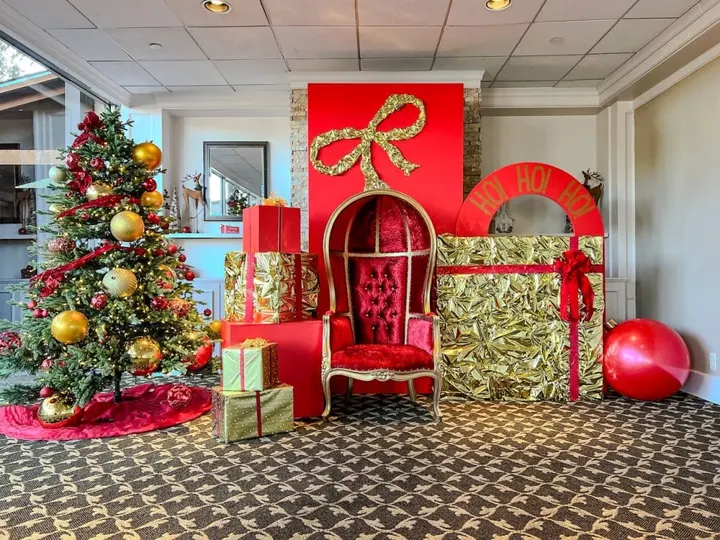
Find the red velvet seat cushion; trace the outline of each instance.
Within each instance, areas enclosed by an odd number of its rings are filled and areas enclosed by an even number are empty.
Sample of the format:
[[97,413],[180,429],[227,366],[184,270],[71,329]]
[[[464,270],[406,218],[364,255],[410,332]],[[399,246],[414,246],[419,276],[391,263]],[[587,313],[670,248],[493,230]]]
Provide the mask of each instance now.
[[369,371],[381,369],[386,369],[396,371],[410,371],[428,369],[433,369],[433,358],[429,353],[417,347],[410,345],[382,344],[350,345],[343,350],[332,353],[331,362],[331,368],[342,368],[360,371]]

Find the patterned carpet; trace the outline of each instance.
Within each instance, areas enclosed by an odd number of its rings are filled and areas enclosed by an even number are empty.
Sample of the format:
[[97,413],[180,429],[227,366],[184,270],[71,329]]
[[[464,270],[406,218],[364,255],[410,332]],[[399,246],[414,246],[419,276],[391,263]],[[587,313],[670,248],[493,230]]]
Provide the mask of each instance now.
[[444,424],[432,424],[427,398],[416,405],[401,397],[355,396],[346,406],[339,397],[331,423],[299,424],[294,433],[224,446],[210,437],[210,416],[168,430],[124,438],[57,443],[16,442],[0,436],[0,538],[104,539],[363,538],[521,538],[538,539],[583,538],[720,538],[720,407],[683,395],[661,403],[635,403],[615,397],[598,404],[443,403]]

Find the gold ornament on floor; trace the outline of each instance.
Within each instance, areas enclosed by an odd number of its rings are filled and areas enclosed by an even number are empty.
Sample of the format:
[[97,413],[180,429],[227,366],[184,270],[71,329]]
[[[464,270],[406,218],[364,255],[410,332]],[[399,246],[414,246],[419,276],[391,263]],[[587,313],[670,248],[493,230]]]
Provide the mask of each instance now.
[[159,147],[150,142],[146,142],[138,144],[134,147],[132,155],[134,160],[143,164],[147,169],[152,170],[159,166],[162,160],[162,153]]
[[44,424],[56,424],[68,420],[79,412],[79,407],[74,406],[73,402],[69,399],[63,398],[62,396],[56,395],[44,399],[41,403],[37,413],[39,421]]
[[141,196],[141,205],[147,209],[156,211],[161,209],[163,205],[164,200],[162,194],[158,191],[146,191]]
[[67,310],[60,313],[54,317],[51,323],[51,335],[58,341],[64,344],[73,344],[81,341],[86,337],[88,330],[88,320],[84,314],[75,310]]
[[131,296],[136,290],[138,286],[137,278],[133,272],[127,269],[119,268],[114,268],[105,274],[102,281],[104,288],[109,292],[111,296],[123,298]]
[[153,373],[157,368],[160,362],[161,356],[161,350],[159,345],[154,339],[144,336],[134,340],[128,348],[127,353],[132,359],[132,363],[131,372],[136,376],[144,376]]
[[142,217],[136,213],[131,211],[122,211],[115,215],[111,220],[110,227],[112,235],[118,240],[122,242],[131,242],[137,240],[143,236],[145,229]]
[[[416,97],[408,94],[391,94],[364,130],[350,127],[325,132],[315,137],[310,148],[310,160],[317,171],[327,175],[336,176],[344,174],[360,160],[360,167],[365,180],[365,190],[378,189],[386,189],[389,187],[380,178],[372,163],[371,148],[373,142],[378,144],[388,155],[391,162],[407,176],[419,165],[406,160],[400,151],[392,142],[411,139],[422,131],[426,122],[426,114],[423,102]],[[388,117],[408,104],[416,107],[420,111],[417,120],[411,125],[405,128],[397,128],[386,131],[377,131],[379,124]],[[354,149],[344,156],[334,165],[325,165],[318,157],[320,150],[338,141],[357,139],[361,140]]]
[[104,196],[109,195],[113,192],[113,188],[109,185],[105,183],[101,182],[93,182],[87,189],[86,196],[89,201],[93,201],[99,198]]

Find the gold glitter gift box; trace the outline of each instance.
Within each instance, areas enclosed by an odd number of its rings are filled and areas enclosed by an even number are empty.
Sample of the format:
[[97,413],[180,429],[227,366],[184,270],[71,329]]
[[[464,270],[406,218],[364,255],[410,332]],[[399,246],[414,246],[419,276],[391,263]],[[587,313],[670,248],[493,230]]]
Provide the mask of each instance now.
[[293,431],[294,427],[293,418],[293,387],[288,385],[282,385],[275,388],[261,391],[249,392],[228,391],[218,387],[213,388],[213,431],[215,436],[226,443]]
[[[602,366],[604,303],[603,237],[531,236],[458,237],[451,235],[441,235],[438,240],[437,310],[441,320],[441,357],[444,364],[447,394],[485,400],[552,400],[601,399],[603,392],[603,370]],[[561,316],[561,291],[564,295],[566,284],[574,296],[593,297],[591,310],[586,306],[579,321],[569,322]],[[569,256],[580,252],[589,259],[584,277],[567,279],[559,266]],[[585,293],[580,290],[579,282],[584,282]]]
[[319,289],[319,280],[317,270],[317,256],[306,253],[294,254],[275,252],[260,252],[254,253],[228,252],[225,259],[225,306],[226,320],[253,323],[280,323],[314,318],[317,309]]

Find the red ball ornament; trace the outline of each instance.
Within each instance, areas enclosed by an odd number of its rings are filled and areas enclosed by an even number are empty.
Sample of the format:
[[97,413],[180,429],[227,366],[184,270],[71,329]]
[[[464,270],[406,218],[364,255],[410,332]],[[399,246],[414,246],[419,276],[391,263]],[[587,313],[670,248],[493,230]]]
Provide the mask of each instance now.
[[187,406],[192,398],[192,392],[190,388],[182,384],[176,384],[168,390],[166,398],[168,405],[174,409],[178,410]]
[[109,298],[107,294],[103,292],[98,292],[93,295],[90,301],[90,304],[93,309],[100,310],[104,309],[108,305]]
[[45,318],[49,316],[48,310],[44,309],[43,309],[41,314],[42,318]]
[[80,159],[78,155],[74,153],[71,152],[66,156],[65,161],[65,165],[66,165],[68,169],[73,170],[77,168],[79,164]]
[[54,363],[54,359],[50,357],[48,357],[43,360],[39,368],[41,371],[45,371],[45,372],[49,371],[52,367]]
[[183,318],[189,314],[191,305],[188,301],[181,298],[172,298],[168,303],[168,308],[176,317]]
[[135,248],[134,251],[136,255],[141,256],[141,257],[146,255],[147,254],[147,250],[144,248]]
[[161,222],[161,220],[160,216],[155,213],[149,213],[147,216],[147,220],[149,223],[157,225]]
[[170,229],[169,228],[169,222],[164,220],[162,222],[161,220],[160,227],[164,230]]
[[142,183],[142,187],[145,191],[150,192],[155,191],[157,187],[157,184],[155,180],[151,178],[148,178]]
[[151,300],[151,304],[152,308],[158,311],[166,309],[168,305],[168,301],[165,296],[160,295],[155,297]]
[[178,257],[178,261],[182,263],[184,263],[187,259],[187,258],[184,254],[180,254]]
[[37,306],[37,302],[33,300],[30,300],[27,304],[28,309],[35,309]]
[[189,226],[186,226],[182,227],[182,233],[191,233],[191,228]]
[[32,317],[36,319],[43,318],[43,310],[38,308],[35,308],[32,313]]
[[184,275],[185,280],[189,281],[193,281],[195,278],[196,277],[194,272],[192,271],[186,271]]
[[158,248],[154,252],[157,257],[162,257],[166,255],[166,253],[164,249]]
[[205,343],[197,348],[195,353],[194,360],[191,364],[187,366],[187,371],[197,371],[203,368],[208,363],[212,356],[213,347],[211,343]]
[[101,157],[95,157],[90,160],[89,165],[91,168],[99,170],[103,170],[105,168],[105,164]]
[[203,313],[205,317],[210,317],[212,313],[211,309],[207,308],[205,309],[204,309]]
[[80,216],[83,221],[85,221],[89,220],[90,217],[88,213],[84,213]]
[[68,253],[76,248],[76,242],[66,237],[57,237],[50,240],[47,245],[49,251],[53,253]]
[[40,390],[39,394],[41,398],[47,398],[52,397],[53,394],[54,396],[54,391],[52,388],[48,387],[44,387]]
[[178,246],[174,244],[170,244],[167,248],[168,253],[172,254],[172,255],[176,254],[178,250]]
[[605,344],[604,371],[606,381],[618,392],[627,397],[640,400],[658,400],[666,398],[678,391],[688,378],[690,370],[690,356],[687,346],[679,334],[669,327],[657,321],[642,319],[636,319],[621,323],[608,333]]

